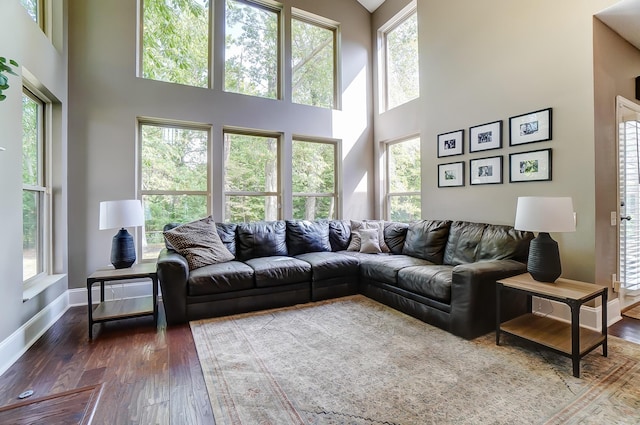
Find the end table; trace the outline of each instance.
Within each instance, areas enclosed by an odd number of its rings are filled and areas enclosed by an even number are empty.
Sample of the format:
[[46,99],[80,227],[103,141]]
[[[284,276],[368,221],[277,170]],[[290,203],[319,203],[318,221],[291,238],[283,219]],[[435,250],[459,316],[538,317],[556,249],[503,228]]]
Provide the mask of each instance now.
[[[157,267],[155,262],[134,264],[131,268],[117,269],[100,269],[91,274],[87,279],[88,315],[89,339],[93,339],[93,325],[97,323],[149,315],[154,315],[154,324],[157,328],[158,314],[158,307],[157,303],[158,287]],[[118,281],[132,281],[147,278],[152,280],[152,296],[105,301],[104,294],[105,282]],[[96,283],[100,283],[100,303],[94,308],[92,302],[92,286]]]

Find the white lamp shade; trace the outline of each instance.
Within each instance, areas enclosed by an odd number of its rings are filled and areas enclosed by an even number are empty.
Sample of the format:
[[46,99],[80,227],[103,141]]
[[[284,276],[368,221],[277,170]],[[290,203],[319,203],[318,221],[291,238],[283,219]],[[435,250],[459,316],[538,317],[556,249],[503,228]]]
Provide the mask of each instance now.
[[141,203],[139,200],[117,200],[115,201],[104,201],[100,202],[99,230],[130,227],[143,226],[144,220]]
[[575,227],[574,211],[573,209],[572,198],[568,197],[519,197],[518,199],[514,229],[536,232],[575,232]]

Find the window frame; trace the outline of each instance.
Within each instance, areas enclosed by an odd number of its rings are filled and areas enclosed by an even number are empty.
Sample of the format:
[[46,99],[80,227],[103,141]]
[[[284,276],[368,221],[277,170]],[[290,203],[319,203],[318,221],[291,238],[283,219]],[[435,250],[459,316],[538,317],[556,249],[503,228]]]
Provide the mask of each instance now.
[[[271,138],[275,139],[277,144],[276,153],[277,184],[276,192],[248,191],[227,191],[226,188],[226,165],[225,158],[223,158],[222,169],[222,222],[230,222],[226,214],[227,198],[232,196],[239,197],[264,197],[275,196],[277,205],[277,220],[283,220],[283,171],[282,167],[283,147],[283,134],[279,133],[245,129],[232,127],[224,127],[222,133],[222,152],[226,152],[226,134],[245,136]],[[266,218],[261,219],[266,221]]]
[[401,192],[392,192],[391,188],[390,165],[391,161],[389,160],[390,154],[390,149],[392,146],[407,142],[416,139],[420,145],[420,153],[421,155],[422,147],[421,138],[419,134],[415,134],[398,139],[383,142],[384,160],[384,168],[385,172],[384,179],[384,220],[391,221],[391,212],[392,198],[406,196],[418,196],[421,200],[422,190],[421,192],[422,184],[422,168],[420,169],[421,179],[420,178],[421,186],[419,191]]
[[[407,101],[393,107],[389,107],[389,70],[388,53],[388,35],[401,25],[413,15],[415,14],[417,19],[417,4],[416,0],[412,0],[410,3],[382,26],[378,29],[378,53],[379,51],[378,66],[379,113],[385,112],[400,106],[413,100],[419,98],[419,93],[416,98]],[[419,90],[419,80],[418,82],[418,92]]]
[[[23,285],[27,285],[43,276],[51,274],[52,255],[51,238],[51,191],[48,186],[50,179],[49,173],[50,167],[50,148],[48,135],[51,121],[48,117],[52,104],[47,100],[36,90],[24,81],[22,93],[38,105],[38,162],[37,166],[38,170],[37,184],[26,184],[22,180],[22,193],[29,192],[37,194],[38,207],[37,212],[38,229],[37,234],[36,259],[37,269],[36,274],[24,279],[24,252],[23,255]],[[23,138],[21,146],[25,143]]]
[[277,27],[276,42],[277,49],[276,56],[277,73],[276,78],[276,92],[274,98],[270,97],[230,91],[226,89],[226,65],[227,61],[226,52],[226,39],[227,29],[226,4],[227,0],[220,0],[224,3],[222,9],[224,14],[222,22],[223,27],[222,36],[223,39],[221,56],[222,60],[222,67],[221,90],[225,93],[255,97],[264,99],[277,100],[283,100],[284,96],[283,83],[283,77],[284,49],[283,45],[284,33],[284,27],[283,6],[273,1],[263,0],[231,0],[240,3],[250,7],[255,7],[262,10],[275,13],[277,18],[276,29]]
[[[332,140],[293,135],[292,140],[291,168],[293,169],[293,146],[296,142],[313,143],[333,145],[334,151],[334,184],[333,193],[314,193],[294,192],[292,186],[291,191],[292,204],[294,198],[299,197],[334,198],[334,220],[341,219],[341,202],[342,200],[340,188],[341,176],[340,160],[341,156],[341,144],[339,140]],[[293,207],[292,209],[292,216],[293,214]]]
[[[211,125],[200,123],[188,122],[172,120],[156,119],[147,117],[137,117],[137,131],[138,173],[138,188],[139,198],[142,203],[144,208],[144,196],[206,196],[207,215],[211,215],[212,207],[212,169],[213,165],[212,156],[212,129]],[[207,134],[207,149],[206,184],[207,186],[205,190],[167,190],[143,189],[143,126],[148,126],[172,129],[176,129],[202,131]],[[137,253],[137,257],[142,261],[149,261],[149,259],[144,259],[143,240],[146,230],[146,219],[140,231],[136,227]]]
[[[293,20],[297,20],[301,22],[316,26],[333,32],[333,98],[331,107],[324,109],[331,109],[340,110],[342,106],[341,85],[340,78],[341,72],[338,72],[341,66],[340,57],[341,59],[340,48],[340,23],[331,20],[305,11],[304,10],[291,7],[291,16],[289,22],[293,28]],[[291,79],[291,91],[292,103],[299,104],[293,101],[293,62],[290,63]],[[293,45],[292,43],[290,47],[291,57],[293,52]],[[314,105],[301,104],[301,105],[312,106]]]

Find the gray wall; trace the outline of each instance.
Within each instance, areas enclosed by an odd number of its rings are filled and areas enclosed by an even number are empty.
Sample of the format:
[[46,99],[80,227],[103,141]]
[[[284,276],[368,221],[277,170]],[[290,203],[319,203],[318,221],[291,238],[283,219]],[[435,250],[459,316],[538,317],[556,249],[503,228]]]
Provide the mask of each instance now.
[[55,299],[67,289],[66,276],[61,276],[57,283],[23,304],[22,249],[22,78],[27,79],[52,100],[59,103],[53,107],[54,124],[51,133],[46,135],[53,150],[55,164],[49,182],[51,187],[54,219],[53,238],[55,253],[52,259],[52,272],[64,275],[67,270],[66,168],[67,144],[67,73],[65,16],[66,1],[55,1],[48,13],[48,38],[29,16],[18,0],[4,0],[2,4],[2,23],[0,27],[0,55],[17,61],[20,65],[19,76],[10,76],[10,89],[4,93],[8,98],[0,103],[0,145],[7,150],[0,153],[0,221],[3,225],[0,252],[0,340],[4,340]]
[[[462,0],[436,1],[418,0],[421,88],[419,106],[407,105],[418,117],[422,143],[422,214],[424,218],[444,218],[508,224],[514,223],[517,196],[572,196],[577,217],[577,232],[552,235],[560,244],[564,276],[587,281],[595,281],[596,259],[596,171],[594,125],[594,42],[593,15],[616,2],[612,0],[589,1],[571,0],[566,1],[544,0],[533,2],[516,2],[509,0],[485,0],[481,2]],[[509,147],[508,126],[509,117],[549,107],[553,107],[553,141]],[[508,162],[509,153],[553,148],[553,181],[547,182],[509,183]],[[469,159],[504,155],[504,183],[500,185],[468,186]],[[497,120],[503,120],[503,149],[468,154],[468,127]],[[466,162],[466,186],[461,188],[437,188],[437,164],[461,160]],[[465,155],[452,158],[437,158],[437,134],[465,128]],[[392,132],[401,133],[404,120],[400,113],[388,120],[387,113],[375,119],[384,121],[385,135],[379,134],[376,120],[376,142],[383,141]],[[407,1],[395,0],[374,13],[374,33],[383,21],[376,18],[378,14],[393,15],[388,8],[393,5],[398,11]],[[597,283],[608,284],[600,275]]]
[[[69,0],[69,69],[70,85],[69,168],[70,272],[70,287],[82,287],[87,274],[96,268],[108,264],[111,240],[115,231],[98,231],[98,207],[101,200],[137,198],[136,117],[148,117],[188,121],[212,125],[213,140],[213,217],[222,219],[222,126],[231,126],[280,132],[284,133],[285,151],[290,151],[291,136],[298,135],[342,139],[342,167],[342,216],[353,218],[373,217],[373,154],[372,143],[370,14],[356,1],[333,0],[329,1],[295,0],[283,1],[285,16],[290,16],[290,7],[296,7],[341,23],[341,58],[342,110],[334,111],[292,104],[290,100],[276,101],[222,92],[220,84],[223,64],[214,58],[214,87],[210,90],[136,78],[137,1],[131,0],[90,1],[82,0]],[[215,28],[223,28],[223,22],[215,22]],[[289,207],[284,212],[287,219],[292,212]],[[225,2],[215,2],[218,7],[223,7]],[[222,13],[214,13],[219,20]],[[284,177],[291,171],[284,169]],[[219,36],[215,42],[223,42]]]

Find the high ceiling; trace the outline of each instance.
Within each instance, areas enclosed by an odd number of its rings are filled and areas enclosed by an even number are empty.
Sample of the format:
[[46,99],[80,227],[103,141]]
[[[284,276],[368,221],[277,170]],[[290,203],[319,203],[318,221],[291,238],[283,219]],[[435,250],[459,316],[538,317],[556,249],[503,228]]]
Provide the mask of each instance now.
[[628,41],[640,50],[640,0],[621,0],[621,1],[597,14],[596,17],[619,34],[620,36]]

